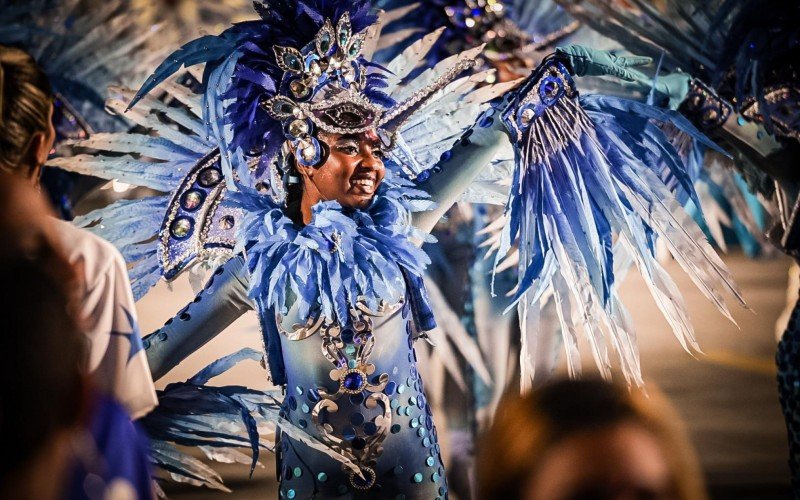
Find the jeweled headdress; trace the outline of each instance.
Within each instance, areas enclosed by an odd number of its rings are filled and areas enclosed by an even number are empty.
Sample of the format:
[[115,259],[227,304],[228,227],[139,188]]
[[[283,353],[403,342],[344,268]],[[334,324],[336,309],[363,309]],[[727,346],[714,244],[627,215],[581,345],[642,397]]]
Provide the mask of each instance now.
[[255,171],[257,178],[276,161],[283,145],[292,144],[298,161],[305,165],[315,165],[321,160],[322,150],[316,135],[319,130],[334,133],[359,133],[371,130],[379,135],[387,149],[393,146],[394,134],[410,115],[473,63],[469,58],[458,58],[449,72],[435,74],[423,87],[397,101],[384,91],[391,73],[384,68],[367,60],[363,53],[370,40],[369,31],[378,19],[365,1],[339,2],[318,0],[311,2],[268,2],[255,4],[261,20],[237,24],[217,36],[204,36],[185,45],[166,60],[140,90],[131,105],[182,66],[207,62],[204,77],[204,114],[219,144],[223,169],[227,176],[236,172],[240,183]]

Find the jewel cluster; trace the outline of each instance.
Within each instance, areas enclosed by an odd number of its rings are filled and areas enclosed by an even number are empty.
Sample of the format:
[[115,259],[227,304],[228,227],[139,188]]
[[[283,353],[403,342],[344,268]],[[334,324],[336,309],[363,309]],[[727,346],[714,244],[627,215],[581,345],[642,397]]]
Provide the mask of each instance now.
[[283,122],[287,139],[292,143],[298,153],[298,160],[302,165],[313,166],[319,162],[321,154],[319,143],[313,135],[315,119],[305,103],[313,98],[323,87],[334,86],[356,95],[364,86],[366,75],[357,60],[361,52],[366,33],[353,34],[349,14],[344,12],[335,27],[327,19],[315,38],[314,43],[302,51],[291,47],[277,46],[273,48],[278,66],[285,72],[281,85],[281,94],[261,101],[261,106],[274,118]]

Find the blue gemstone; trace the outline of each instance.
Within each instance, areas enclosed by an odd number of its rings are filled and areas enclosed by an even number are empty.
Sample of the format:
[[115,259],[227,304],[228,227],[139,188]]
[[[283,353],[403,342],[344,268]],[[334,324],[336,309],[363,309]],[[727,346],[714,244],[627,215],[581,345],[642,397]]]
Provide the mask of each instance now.
[[295,467],[293,470],[293,475],[298,478],[302,476],[302,469],[299,467]]
[[361,405],[362,404],[364,400],[364,395],[361,393],[357,393],[359,394],[354,394],[350,396],[350,402],[355,406]]
[[362,389],[363,385],[363,377],[361,373],[357,372],[350,372],[345,375],[343,381],[343,385],[345,389],[352,391],[356,391]]
[[294,499],[296,495],[296,494],[295,490],[291,489],[289,489],[286,494],[287,498],[292,499]]
[[327,474],[323,472],[320,472],[317,476],[318,481],[322,482],[326,482],[328,478]]
[[284,63],[289,67],[295,70],[301,70],[301,65],[300,61],[293,53],[285,52],[283,59]]
[[395,382],[391,381],[389,382],[388,382],[384,390],[385,394],[392,396],[394,393],[396,389],[397,385]]
[[429,179],[430,175],[430,171],[426,170],[417,175],[416,180],[419,182],[425,182]]
[[390,429],[393,434],[397,434],[401,430],[401,426],[399,424],[395,424],[393,425],[392,425],[391,429]]
[[318,391],[315,389],[309,389],[307,392],[307,398],[311,401],[315,403],[319,401],[320,397]]
[[452,151],[451,150],[447,150],[441,155],[440,160],[441,162],[445,162],[449,160],[450,159],[452,155]]
[[426,460],[426,465],[430,467],[434,466],[435,463],[435,459],[431,456],[429,456]]
[[298,426],[303,429],[305,429],[307,426],[307,422],[303,419],[299,419],[298,422]]
[[363,424],[365,419],[364,420],[364,416],[360,413],[352,413],[350,417],[350,421],[354,426],[358,426]]
[[343,437],[348,440],[352,440],[356,437],[356,433],[354,428],[352,427],[348,426],[344,428],[343,433]]
[[364,424],[363,429],[365,434],[368,435],[374,435],[377,431],[377,425],[373,422],[368,422]]
[[746,124],[746,120],[742,117],[740,115],[737,119],[737,122],[739,126],[743,126]]
[[487,128],[489,127],[493,124],[494,120],[491,116],[485,116],[480,120],[479,125],[479,126],[483,128]]
[[414,474],[413,478],[412,478],[415,483],[421,483],[423,479],[423,475],[421,473],[417,473],[415,474]]
[[402,384],[397,388],[397,392],[400,394],[404,393],[406,389],[406,386],[403,384]]
[[364,449],[365,445],[366,447],[366,441],[362,438],[358,437],[354,439],[351,442],[353,448],[359,450]]

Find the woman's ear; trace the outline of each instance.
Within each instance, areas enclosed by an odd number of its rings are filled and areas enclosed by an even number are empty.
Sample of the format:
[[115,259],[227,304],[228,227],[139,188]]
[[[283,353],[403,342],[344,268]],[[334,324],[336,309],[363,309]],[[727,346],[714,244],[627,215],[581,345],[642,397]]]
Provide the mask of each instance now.
[[295,168],[300,175],[306,180],[311,179],[314,173],[314,168],[302,165],[295,159]]
[[41,170],[43,165],[46,161],[49,154],[50,146],[47,136],[44,132],[36,132],[31,137],[23,158],[23,164],[28,166],[29,170],[27,175],[30,179],[38,181],[41,174]]

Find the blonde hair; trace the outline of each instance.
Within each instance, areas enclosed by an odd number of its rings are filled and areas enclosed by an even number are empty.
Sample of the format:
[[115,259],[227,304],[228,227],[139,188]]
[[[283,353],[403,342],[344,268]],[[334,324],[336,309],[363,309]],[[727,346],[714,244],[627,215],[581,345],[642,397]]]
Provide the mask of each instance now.
[[649,397],[636,389],[630,389],[598,380],[569,381],[563,380],[547,385],[524,396],[513,395],[506,397],[499,407],[492,426],[481,441],[477,463],[478,498],[502,498],[509,500],[523,498],[523,490],[549,450],[564,439],[582,431],[610,428],[621,423],[632,422],[646,430],[657,440],[669,468],[672,492],[678,500],[702,500],[707,498],[704,488],[698,460],[679,416],[657,389],[648,386]]
[[51,107],[54,101],[54,96],[48,79],[30,55],[19,49],[0,45],[0,170],[13,173],[18,169],[32,166],[20,165],[34,134],[46,132],[49,127]]

